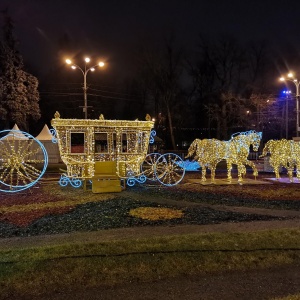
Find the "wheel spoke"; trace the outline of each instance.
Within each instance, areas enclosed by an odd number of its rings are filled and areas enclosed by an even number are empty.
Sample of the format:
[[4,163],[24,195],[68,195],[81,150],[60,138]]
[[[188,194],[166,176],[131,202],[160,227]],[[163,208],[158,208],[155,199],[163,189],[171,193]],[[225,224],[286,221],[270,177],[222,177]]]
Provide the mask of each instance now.
[[[44,173],[46,169],[48,161],[47,153],[43,145],[36,139],[27,133],[16,130],[7,130],[0,132],[3,136],[4,132],[7,134],[0,139],[0,191],[9,192],[17,192],[29,188],[39,180]],[[37,164],[42,165],[42,169],[37,168]]]

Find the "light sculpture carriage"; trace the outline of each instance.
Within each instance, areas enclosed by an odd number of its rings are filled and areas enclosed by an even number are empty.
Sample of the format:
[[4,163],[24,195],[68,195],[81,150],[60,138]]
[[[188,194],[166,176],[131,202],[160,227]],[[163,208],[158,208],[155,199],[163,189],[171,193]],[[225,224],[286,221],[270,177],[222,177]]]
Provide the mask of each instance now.
[[[127,185],[133,186],[135,182],[144,183],[147,179],[156,180],[165,185],[174,185],[180,182],[184,176],[185,170],[180,164],[182,160],[178,155],[171,153],[161,155],[156,153],[146,155],[149,147],[149,141],[153,140],[155,133],[152,129],[154,124],[148,116],[147,121],[107,120],[101,115],[98,120],[84,119],[61,119],[59,113],[55,113],[55,117],[52,121],[52,125],[55,131],[61,157],[67,168],[66,173],[62,175],[60,181],[61,185],[67,185],[69,182],[73,187],[78,187],[84,182],[95,179],[113,179],[113,175],[117,176],[121,180],[127,181]],[[115,166],[114,174],[104,174],[108,171],[96,174],[102,168],[107,168],[106,162],[113,162]]]

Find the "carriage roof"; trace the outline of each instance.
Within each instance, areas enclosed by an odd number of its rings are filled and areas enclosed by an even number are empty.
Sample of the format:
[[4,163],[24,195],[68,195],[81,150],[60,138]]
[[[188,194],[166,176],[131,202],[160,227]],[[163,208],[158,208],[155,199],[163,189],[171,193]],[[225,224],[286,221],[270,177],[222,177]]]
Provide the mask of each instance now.
[[131,130],[136,131],[145,130],[149,131],[153,128],[154,122],[152,121],[141,121],[137,120],[133,121],[129,120],[100,120],[94,119],[96,120],[88,119],[66,119],[56,118],[51,121],[52,126],[57,128],[59,130],[65,128],[69,129],[73,127],[76,128],[80,127],[109,128],[113,129],[114,127],[116,131],[123,129],[124,130]]

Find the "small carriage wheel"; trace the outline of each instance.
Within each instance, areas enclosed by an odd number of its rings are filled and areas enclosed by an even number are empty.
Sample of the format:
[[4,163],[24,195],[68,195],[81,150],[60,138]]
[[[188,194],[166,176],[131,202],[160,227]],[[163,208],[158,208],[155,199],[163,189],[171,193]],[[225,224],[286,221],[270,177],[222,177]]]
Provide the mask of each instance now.
[[178,155],[171,153],[167,153],[165,154],[160,156],[158,159],[154,168],[157,179],[161,184],[168,186],[173,186],[179,183],[183,178],[185,174],[185,170],[183,167],[183,161]]
[[151,153],[147,155],[141,166],[141,171],[146,178],[151,181],[156,181],[157,179],[155,172],[155,166],[157,161],[161,155],[162,154],[156,153]]
[[0,132],[0,191],[5,192],[19,192],[31,187],[42,177],[46,170],[48,163],[48,157],[47,152],[42,143],[29,134],[25,132],[17,130],[4,130]]

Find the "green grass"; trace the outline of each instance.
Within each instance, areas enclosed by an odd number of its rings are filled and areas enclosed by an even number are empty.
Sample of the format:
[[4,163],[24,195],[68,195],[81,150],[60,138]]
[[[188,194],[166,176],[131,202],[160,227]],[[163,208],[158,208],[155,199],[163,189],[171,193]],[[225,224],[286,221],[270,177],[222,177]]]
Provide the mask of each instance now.
[[298,295],[290,295],[286,297],[280,298],[274,298],[271,300],[300,300],[300,294],[296,294]]
[[264,268],[277,265],[300,263],[300,230],[277,230],[252,233],[228,233],[200,234],[150,238],[146,239],[124,240],[89,243],[79,242],[72,244],[27,248],[15,248],[8,250],[0,250],[0,288],[2,296],[9,296],[12,292],[16,295],[40,295],[44,290],[71,289],[75,286],[95,287],[102,284],[112,285],[116,283],[135,281],[145,281],[184,275],[192,275],[210,272]]

